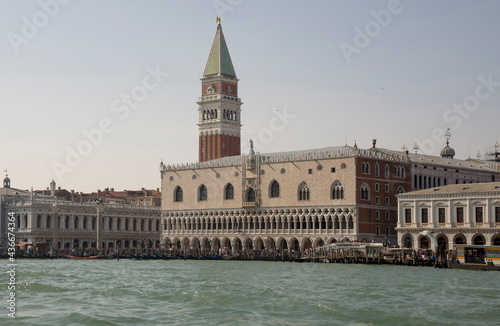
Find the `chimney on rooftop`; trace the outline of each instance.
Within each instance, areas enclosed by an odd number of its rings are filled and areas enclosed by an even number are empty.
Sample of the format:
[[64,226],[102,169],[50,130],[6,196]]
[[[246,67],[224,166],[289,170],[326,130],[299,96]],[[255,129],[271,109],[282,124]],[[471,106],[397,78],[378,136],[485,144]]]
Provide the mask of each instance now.
[[377,139],[372,139],[372,145],[373,143],[372,150],[373,150],[377,149],[376,148]]
[[113,192],[114,192],[114,188],[109,189]]

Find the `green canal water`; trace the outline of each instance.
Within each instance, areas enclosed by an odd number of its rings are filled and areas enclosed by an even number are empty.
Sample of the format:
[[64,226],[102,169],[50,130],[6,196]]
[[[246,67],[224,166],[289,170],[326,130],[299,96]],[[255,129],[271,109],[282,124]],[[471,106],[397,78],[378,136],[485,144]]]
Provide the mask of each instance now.
[[101,260],[85,261],[63,260],[18,260],[16,272],[16,320],[8,317],[9,279],[7,261],[3,259],[0,263],[2,267],[0,293],[4,299],[0,319],[0,325],[395,325],[500,325],[500,273],[383,265],[363,265],[230,261],[167,261]]

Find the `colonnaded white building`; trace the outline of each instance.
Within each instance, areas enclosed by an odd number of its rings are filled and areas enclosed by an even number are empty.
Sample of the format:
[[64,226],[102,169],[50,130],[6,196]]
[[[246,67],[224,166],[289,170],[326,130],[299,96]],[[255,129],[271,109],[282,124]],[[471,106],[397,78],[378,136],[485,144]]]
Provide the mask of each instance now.
[[10,187],[10,180],[7,176],[4,180],[4,187],[0,189],[0,231],[2,247],[6,246],[8,230],[8,218],[10,213],[15,216],[15,231],[16,241],[19,245],[44,247],[49,248],[52,244],[54,249],[85,249],[96,248],[109,249],[156,248],[159,244],[161,206],[155,206],[118,204],[89,202],[81,203],[63,200],[58,200],[53,196],[40,195],[34,192]]
[[454,245],[461,244],[488,245],[500,245],[500,182],[486,183],[457,184],[410,192],[398,195],[398,225],[396,229],[398,234],[398,242],[401,247],[418,249],[431,248],[431,239],[427,236],[420,234],[424,231],[431,231],[436,237],[439,247],[452,250]]

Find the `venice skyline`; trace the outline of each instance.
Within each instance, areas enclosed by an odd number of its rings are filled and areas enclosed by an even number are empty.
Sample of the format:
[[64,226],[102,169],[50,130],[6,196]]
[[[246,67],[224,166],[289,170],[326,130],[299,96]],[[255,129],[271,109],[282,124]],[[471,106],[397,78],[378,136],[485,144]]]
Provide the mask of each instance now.
[[[159,188],[158,166],[162,158],[165,163],[197,162],[197,100],[201,93],[199,85],[216,25],[215,17],[220,16],[237,75],[241,79],[239,93],[242,100],[242,152],[248,152],[248,138],[255,140],[257,152],[278,152],[357,143],[360,148],[370,148],[372,138],[377,138],[380,147],[397,150],[405,143],[411,150],[415,141],[421,146],[421,153],[437,155],[444,144],[444,130],[452,128],[451,144],[461,159],[473,157],[497,140],[500,70],[495,64],[500,52],[500,47],[491,40],[489,31],[499,30],[494,14],[500,5],[493,3],[453,5],[449,2],[427,6],[407,1],[379,1],[355,5],[325,2],[315,8],[301,1],[290,6],[279,0],[271,3],[239,1],[229,7],[227,2],[152,2],[140,5],[132,1],[105,4],[92,1],[84,3],[47,0],[29,4],[7,3],[0,5],[4,35],[0,57],[5,64],[5,71],[0,80],[6,94],[1,100],[6,116],[2,143],[6,152],[3,163],[13,181],[12,187],[45,189],[52,178],[64,188],[88,191],[110,187],[118,189]],[[283,128],[273,130],[270,124],[279,114],[294,116]],[[69,164],[67,159],[72,150],[83,155]],[[78,145],[83,141],[90,143],[91,148]],[[58,163],[66,166],[67,170],[57,170]]]

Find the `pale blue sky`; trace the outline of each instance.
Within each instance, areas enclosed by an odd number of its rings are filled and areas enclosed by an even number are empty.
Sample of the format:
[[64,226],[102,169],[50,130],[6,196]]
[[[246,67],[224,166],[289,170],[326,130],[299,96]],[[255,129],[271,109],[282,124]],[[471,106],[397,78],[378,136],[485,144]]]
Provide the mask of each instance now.
[[[404,142],[411,148],[416,140],[431,154],[438,154],[444,143],[431,141],[433,130],[452,128],[451,144],[460,159],[472,156],[500,138],[500,45],[498,41],[500,1],[407,1],[313,1],[213,0],[203,1],[74,0],[57,8],[49,5],[53,18],[43,12],[40,3],[52,4],[57,0],[23,1],[0,0],[0,73],[2,128],[0,139],[3,152],[0,160],[1,170],[8,168],[13,187],[45,189],[53,177],[62,188],[90,191],[112,187],[118,190],[161,187],[158,166],[161,158],[167,163],[193,162],[198,160],[197,101],[201,91],[200,81],[216,30],[216,17],[223,10],[222,26],[239,82],[239,94],[242,99],[242,141],[255,140],[257,151],[266,152],[296,150],[357,143],[361,148],[371,147],[371,138],[377,138],[379,147],[399,150]],[[132,91],[148,73],[146,69],[158,67],[169,75],[124,119],[111,109],[113,101]],[[111,121],[114,129],[78,163],[71,167],[66,162],[67,151],[86,139],[82,131],[96,129],[104,118]],[[286,126],[269,133],[277,109],[296,115]],[[357,28],[370,34],[366,46],[355,42]],[[380,24],[372,14],[389,8],[394,12]],[[57,175],[53,164],[67,165],[70,170]],[[450,111],[465,101],[472,111]],[[342,48],[358,46],[347,61]],[[38,23],[37,31],[27,29],[25,21]],[[486,88],[478,79],[494,81]]]

